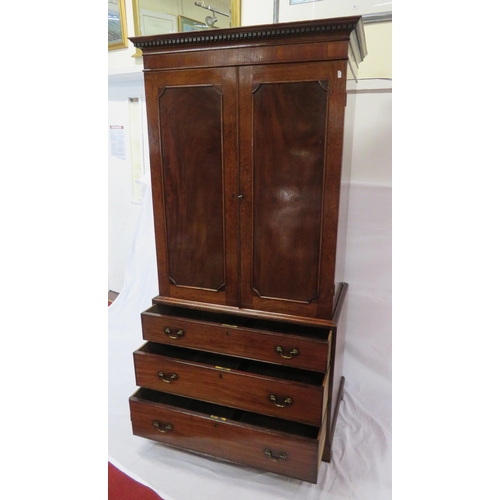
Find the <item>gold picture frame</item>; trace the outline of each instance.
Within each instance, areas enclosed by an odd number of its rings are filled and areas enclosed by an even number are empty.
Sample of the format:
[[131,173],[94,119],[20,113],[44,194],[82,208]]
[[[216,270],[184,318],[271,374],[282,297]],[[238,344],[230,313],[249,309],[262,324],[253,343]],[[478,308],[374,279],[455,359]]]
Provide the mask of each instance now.
[[127,29],[125,5],[125,0],[108,0],[108,51],[120,49],[128,47]]

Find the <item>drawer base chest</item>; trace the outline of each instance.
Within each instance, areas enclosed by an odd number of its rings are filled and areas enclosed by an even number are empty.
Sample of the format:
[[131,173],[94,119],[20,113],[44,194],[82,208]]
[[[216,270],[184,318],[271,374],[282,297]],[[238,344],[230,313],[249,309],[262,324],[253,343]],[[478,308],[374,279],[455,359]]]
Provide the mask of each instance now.
[[347,284],[343,283],[336,297],[335,313],[331,328],[283,323],[222,315],[156,304],[141,314],[143,337],[148,342],[134,352],[136,383],[140,388],[129,398],[133,431],[136,435],[197,453],[315,483],[321,461],[330,462],[333,436],[344,384],[342,372]]

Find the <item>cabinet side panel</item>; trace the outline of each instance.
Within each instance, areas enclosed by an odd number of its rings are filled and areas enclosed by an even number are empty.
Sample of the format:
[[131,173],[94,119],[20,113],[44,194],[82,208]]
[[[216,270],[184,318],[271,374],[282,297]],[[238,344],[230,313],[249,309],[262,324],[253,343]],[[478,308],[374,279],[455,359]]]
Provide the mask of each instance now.
[[152,198],[154,220],[156,253],[158,273],[158,280],[159,290],[161,294],[168,296],[169,292],[170,283],[168,279],[168,256],[166,250],[164,195],[164,189],[161,162],[161,146],[159,136],[158,84],[156,75],[149,73],[145,73],[144,76],[146,99],[150,163]]
[[338,223],[337,248],[335,275],[335,285],[336,289],[344,280],[345,276],[345,266],[348,216],[351,175],[354,122],[354,118],[356,98],[355,89],[356,84],[349,71],[349,66],[347,65],[346,99],[342,161],[342,167]]
[[335,275],[337,254],[337,246],[339,223],[340,198],[342,173],[342,156],[345,108],[346,61],[335,61],[330,65],[331,73],[329,93],[327,145],[326,150],[326,162],[329,167],[325,169],[324,188],[324,203],[323,208],[324,212],[321,251],[322,256],[320,282],[320,298],[318,302],[318,317],[331,318],[333,311],[333,299],[336,292],[334,284],[338,281]]
[[319,252],[321,235],[322,191],[324,165],[325,131],[327,100],[327,90],[317,81],[263,84],[254,92],[254,202],[255,212],[253,222],[253,288],[259,295],[265,297],[310,302],[318,297]]
[[323,459],[329,462],[331,458],[331,450],[334,434],[338,410],[338,406],[343,395],[343,371],[344,361],[345,339],[347,320],[348,296],[348,289],[349,287],[347,283],[340,283],[338,287],[336,298],[334,321],[336,325],[335,330],[335,336],[332,347],[332,356],[330,378],[331,390],[327,408],[327,433]]
[[224,236],[223,211],[221,95],[214,86],[194,86],[188,87],[165,88],[159,97],[160,123],[162,146],[162,163],[164,168],[167,242],[169,261],[169,279],[173,284],[213,290],[218,290],[225,284],[224,265]]

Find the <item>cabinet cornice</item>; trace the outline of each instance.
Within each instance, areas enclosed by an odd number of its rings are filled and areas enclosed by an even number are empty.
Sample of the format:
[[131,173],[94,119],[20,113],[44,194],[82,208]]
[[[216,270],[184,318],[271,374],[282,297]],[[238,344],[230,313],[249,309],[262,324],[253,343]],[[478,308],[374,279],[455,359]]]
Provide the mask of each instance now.
[[356,64],[360,63],[366,55],[366,44],[364,36],[362,16],[352,16],[348,17],[295,22],[221,29],[206,31],[180,33],[135,37],[129,37],[135,47],[142,50],[144,56],[151,54],[160,54],[166,52],[182,50],[228,48],[264,45],[284,44],[288,43],[342,40],[348,39],[354,48],[353,52],[356,58]]

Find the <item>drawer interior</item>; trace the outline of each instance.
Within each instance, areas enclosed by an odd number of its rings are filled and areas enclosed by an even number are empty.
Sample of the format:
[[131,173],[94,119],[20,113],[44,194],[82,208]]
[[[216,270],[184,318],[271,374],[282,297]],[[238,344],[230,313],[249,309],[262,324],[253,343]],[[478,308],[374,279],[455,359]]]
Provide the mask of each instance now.
[[256,330],[260,330],[302,336],[320,340],[327,341],[329,335],[330,329],[264,320],[240,317],[198,310],[182,308],[160,304],[156,304],[144,312],[176,317],[187,320],[192,320],[213,323],[219,325],[231,325],[236,327]]
[[152,342],[148,342],[139,349],[139,352],[163,356],[174,359],[204,364],[211,367],[215,367],[232,370],[236,370],[259,375],[319,386],[323,385],[325,375],[323,373],[284,366],[279,366],[261,362],[212,353]]
[[244,423],[243,424],[312,439],[317,439],[321,430],[317,427],[284,420],[278,418],[266,416],[250,412],[235,409],[171,394],[163,393],[145,388],[141,388],[130,398],[140,402],[153,403],[197,413],[205,417],[215,418]]

